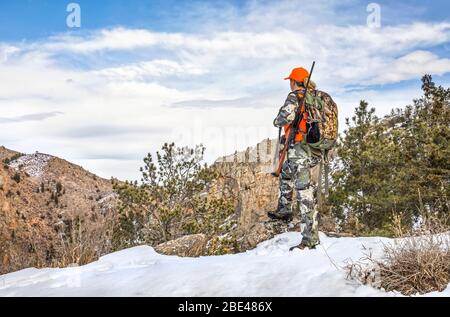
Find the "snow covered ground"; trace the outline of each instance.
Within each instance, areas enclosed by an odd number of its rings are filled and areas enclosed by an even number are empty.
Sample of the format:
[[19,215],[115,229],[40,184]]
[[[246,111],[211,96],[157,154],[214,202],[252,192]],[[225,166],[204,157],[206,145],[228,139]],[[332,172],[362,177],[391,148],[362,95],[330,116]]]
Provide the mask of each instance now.
[[9,165],[9,166],[18,170],[22,170],[26,172],[31,176],[36,177],[40,177],[44,172],[46,168],[48,163],[53,157],[49,155],[36,152],[36,154],[24,155],[13,161]]
[[[288,252],[289,247],[300,242],[300,233],[286,233],[262,243],[255,249],[242,254],[196,258],[183,258],[159,255],[150,247],[145,246],[133,248],[105,256],[98,261],[85,266],[60,269],[28,269],[18,272],[0,276],[0,296],[226,296],[267,296],[271,297],[286,296],[400,296],[395,293],[387,293],[346,279],[346,273],[342,268],[349,259],[357,261],[371,250],[376,257],[381,255],[383,242],[388,243],[390,239],[378,238],[331,238],[321,235],[322,245],[315,250],[311,250]],[[450,286],[445,292],[428,294],[430,296],[450,296]]]

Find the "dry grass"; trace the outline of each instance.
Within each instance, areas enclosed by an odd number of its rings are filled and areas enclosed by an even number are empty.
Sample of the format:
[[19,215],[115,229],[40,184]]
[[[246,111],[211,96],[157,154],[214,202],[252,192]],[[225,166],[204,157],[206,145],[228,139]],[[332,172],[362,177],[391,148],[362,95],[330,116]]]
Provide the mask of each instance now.
[[435,291],[442,291],[446,289],[450,282],[450,233],[437,235],[430,235],[419,237],[410,237],[393,244],[384,246],[384,259],[375,262],[379,268],[380,280],[380,286],[387,291],[398,291],[405,295],[423,294]]
[[68,232],[65,236],[61,236],[61,248],[60,253],[57,259],[53,261],[52,266],[57,267],[64,267],[76,265],[84,265],[92,262],[98,260],[99,257],[111,252],[112,248],[111,244],[112,222],[110,219],[105,219],[101,224],[89,225],[86,220],[77,218],[78,219],[72,219]]
[[348,277],[358,280],[364,284],[383,289],[387,291],[396,291],[408,296],[418,294],[423,294],[438,291],[444,291],[448,286],[450,282],[450,232],[448,227],[443,225],[442,222],[433,219],[428,221],[407,237],[385,245],[382,259],[374,259],[373,254],[368,254],[365,258],[358,262],[348,264],[346,268],[348,273]]

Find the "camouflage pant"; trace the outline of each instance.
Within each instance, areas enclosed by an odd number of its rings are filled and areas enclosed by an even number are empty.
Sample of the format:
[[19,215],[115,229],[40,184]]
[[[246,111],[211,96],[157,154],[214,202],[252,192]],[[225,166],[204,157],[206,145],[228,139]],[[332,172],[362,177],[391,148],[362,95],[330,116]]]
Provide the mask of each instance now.
[[[280,176],[280,188],[279,205],[278,209],[279,213],[283,214],[295,212],[300,213],[304,227],[302,234],[303,238],[302,243],[309,246],[314,246],[320,243],[318,231],[317,209],[315,195],[315,187],[311,182],[310,177],[310,168],[318,164],[320,161],[309,154],[306,147],[300,143],[296,143],[293,148],[288,150],[287,160],[283,163],[282,172]],[[296,203],[293,209],[292,203],[294,189],[296,193]]]

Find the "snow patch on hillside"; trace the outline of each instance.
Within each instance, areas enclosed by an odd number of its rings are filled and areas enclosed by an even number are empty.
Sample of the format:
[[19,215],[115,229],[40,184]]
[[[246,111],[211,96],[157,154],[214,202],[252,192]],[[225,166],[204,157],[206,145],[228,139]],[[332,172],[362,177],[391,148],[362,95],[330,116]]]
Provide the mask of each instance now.
[[[391,242],[388,238],[329,238],[321,233],[322,245],[315,250],[309,250],[289,252],[289,247],[300,242],[301,237],[299,233],[292,232],[283,234],[261,244],[255,249],[241,254],[194,258],[184,258],[160,255],[152,247],[142,246],[122,251],[105,256],[98,261],[85,266],[60,269],[28,269],[0,277],[0,296],[227,296],[353,296],[402,296],[395,292],[388,293],[347,279],[345,270],[341,269],[349,260],[357,261],[369,251],[376,257],[382,256],[383,243]],[[428,294],[428,296],[450,296],[450,286],[445,292]]]
[[29,175],[33,177],[41,177],[43,173],[44,173],[49,161],[53,157],[49,155],[36,152],[35,154],[25,155],[20,157],[14,161],[10,162],[9,166],[17,170],[20,170],[25,172]]

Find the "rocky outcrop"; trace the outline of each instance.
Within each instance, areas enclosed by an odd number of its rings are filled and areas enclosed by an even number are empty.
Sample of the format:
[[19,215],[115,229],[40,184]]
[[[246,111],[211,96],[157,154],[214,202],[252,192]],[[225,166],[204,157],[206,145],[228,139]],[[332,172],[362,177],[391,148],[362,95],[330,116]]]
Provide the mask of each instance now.
[[182,237],[178,239],[169,241],[165,243],[159,245],[154,248],[159,253],[166,255],[175,255],[185,257],[198,257],[204,255],[206,247],[207,241],[207,237],[203,234],[196,234]]
[[[275,235],[292,230],[299,231],[300,216],[296,214],[294,220],[289,226],[279,222],[270,221],[266,213],[277,209],[279,180],[271,175],[274,169],[273,162],[277,145],[275,140],[267,139],[253,147],[249,147],[246,151],[236,153],[218,159],[214,165],[219,175],[218,179],[210,189],[210,193],[214,195],[221,195],[232,199],[236,208],[236,216],[238,220],[237,232],[238,246],[241,251],[252,249],[259,243],[271,238]],[[317,184],[319,176],[319,165],[311,170],[311,179],[313,183]]]
[[259,243],[271,238],[275,235],[290,230],[297,229],[295,224],[298,224],[298,218],[293,223],[294,225],[288,226],[279,222],[268,221],[267,212],[276,209],[278,198],[278,187],[279,183],[278,179],[272,176],[273,166],[273,158],[275,153],[276,141],[267,139],[254,147],[242,152],[220,158],[214,165],[219,176],[210,189],[210,194],[218,196],[224,196],[230,199],[234,202],[236,210],[236,216],[238,220],[237,233],[238,246],[241,251],[253,248]]
[[272,164],[274,157],[277,145],[277,140],[267,139],[257,144],[255,147],[248,147],[245,151],[239,152],[236,151],[234,154],[226,156],[220,158],[215,162],[216,164],[227,163],[244,163],[246,164],[251,163],[255,163],[259,165],[267,166]]

